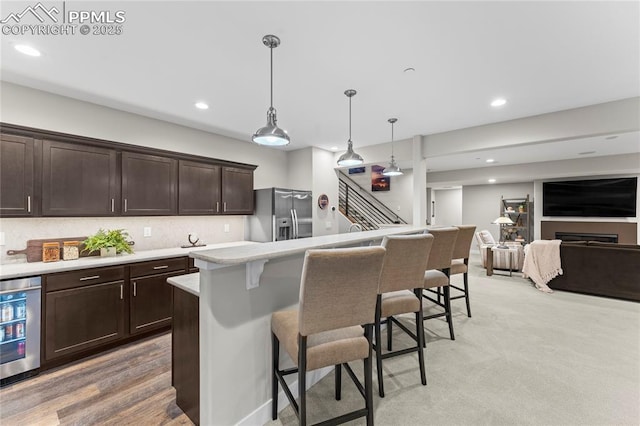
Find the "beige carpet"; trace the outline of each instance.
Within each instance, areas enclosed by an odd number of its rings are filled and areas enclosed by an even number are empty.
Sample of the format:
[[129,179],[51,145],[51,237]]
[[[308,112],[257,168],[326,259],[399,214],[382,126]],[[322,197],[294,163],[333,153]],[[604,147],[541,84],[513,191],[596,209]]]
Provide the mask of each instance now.
[[[477,259],[473,257],[470,277],[472,318],[467,318],[463,298],[452,302],[456,340],[449,340],[446,323],[441,319],[428,320],[425,324],[428,330],[426,360],[428,386],[420,385],[417,354],[384,360],[386,398],[378,398],[374,363],[374,386],[375,424],[383,425],[640,425],[640,304],[636,303],[559,291],[549,295],[536,290],[531,282],[514,273],[513,277],[495,275],[487,278]],[[331,373],[308,392],[309,424],[321,421],[329,416],[349,411],[363,403],[347,375],[343,375],[343,400],[333,400],[334,379]],[[286,407],[272,425],[292,425],[298,422],[291,407]],[[395,349],[409,342],[397,326],[394,330]],[[462,276],[456,276],[453,283],[462,283]],[[363,418],[353,424],[366,424]],[[361,362],[355,370],[361,373]]]

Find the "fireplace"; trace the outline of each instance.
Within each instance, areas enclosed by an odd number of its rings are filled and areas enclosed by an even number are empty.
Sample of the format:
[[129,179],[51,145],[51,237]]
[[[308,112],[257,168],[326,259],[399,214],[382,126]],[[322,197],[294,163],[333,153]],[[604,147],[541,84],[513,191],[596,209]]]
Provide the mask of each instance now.
[[595,241],[613,243],[618,243],[618,234],[588,233],[562,232],[555,231],[555,238],[564,241]]

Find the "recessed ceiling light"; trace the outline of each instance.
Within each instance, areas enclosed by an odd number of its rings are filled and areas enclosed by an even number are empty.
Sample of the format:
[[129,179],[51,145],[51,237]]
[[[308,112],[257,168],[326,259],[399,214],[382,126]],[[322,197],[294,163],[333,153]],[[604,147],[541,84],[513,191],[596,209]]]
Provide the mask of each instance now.
[[495,160],[490,158],[486,160],[486,163],[491,163],[495,162]]
[[487,180],[489,181],[487,182],[491,183],[495,183],[496,181],[496,179],[492,178]]
[[407,67],[409,68],[405,68],[403,72],[415,72],[415,69],[412,67]]
[[612,140],[617,138],[619,136],[615,135],[611,135],[613,136],[609,136],[604,139],[608,140]]
[[338,149],[338,147],[336,146],[332,146],[330,149],[330,150],[335,151],[339,150]]
[[491,104],[492,107],[499,107],[504,105],[508,102],[506,100],[502,98],[499,98],[492,101]]
[[583,152],[577,153],[580,155],[587,155],[596,153],[596,151],[585,151],[587,152]]
[[30,46],[22,44],[19,44],[14,46],[15,49],[20,52],[26,55],[30,56],[37,57],[41,56],[41,52],[38,50]]
[[209,105],[207,103],[203,102],[197,102],[196,104],[195,102],[195,107],[202,110],[205,110],[209,108]]

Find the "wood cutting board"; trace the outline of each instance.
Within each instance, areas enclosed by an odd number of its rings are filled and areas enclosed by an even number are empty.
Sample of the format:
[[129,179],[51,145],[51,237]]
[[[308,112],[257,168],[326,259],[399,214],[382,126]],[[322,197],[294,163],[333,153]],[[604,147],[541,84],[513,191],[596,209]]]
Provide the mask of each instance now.
[[88,237],[71,237],[67,238],[55,238],[45,239],[27,240],[27,248],[23,250],[8,250],[6,254],[11,255],[26,254],[27,258],[27,262],[42,262],[42,247],[43,243],[56,242],[59,244],[61,249],[64,241],[77,241],[81,242],[79,249],[80,251],[80,257],[99,256],[101,252],[97,251],[90,254],[84,250],[84,245],[81,243]]

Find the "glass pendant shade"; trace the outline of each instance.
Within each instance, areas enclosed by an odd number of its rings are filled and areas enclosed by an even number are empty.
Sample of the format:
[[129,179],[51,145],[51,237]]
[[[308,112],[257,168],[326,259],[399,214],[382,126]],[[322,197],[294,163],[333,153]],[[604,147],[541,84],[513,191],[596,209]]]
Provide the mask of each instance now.
[[357,93],[356,90],[350,89],[343,92],[349,99],[349,134],[348,147],[346,152],[340,156],[337,162],[338,166],[354,166],[363,164],[364,162],[363,158],[353,150],[353,144],[351,140],[351,98]]
[[404,175],[400,168],[397,164],[394,157],[393,153],[394,133],[394,125],[397,120],[396,118],[390,118],[387,122],[391,123],[392,129],[392,139],[391,143],[392,149],[391,161],[388,167],[385,168],[382,173],[383,176],[395,176]]
[[280,40],[277,36],[271,35],[265,35],[262,40],[264,45],[270,49],[270,91],[271,101],[270,106],[267,112],[267,124],[255,132],[252,137],[252,141],[260,145],[269,146],[284,146],[290,144],[290,139],[286,131],[278,127],[277,122],[276,110],[273,106],[273,49],[279,46]]

